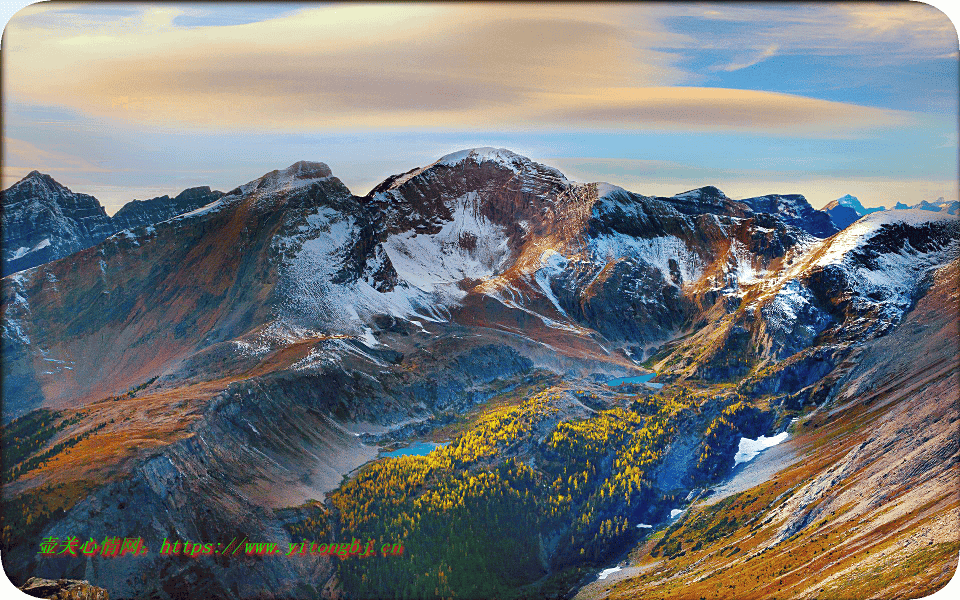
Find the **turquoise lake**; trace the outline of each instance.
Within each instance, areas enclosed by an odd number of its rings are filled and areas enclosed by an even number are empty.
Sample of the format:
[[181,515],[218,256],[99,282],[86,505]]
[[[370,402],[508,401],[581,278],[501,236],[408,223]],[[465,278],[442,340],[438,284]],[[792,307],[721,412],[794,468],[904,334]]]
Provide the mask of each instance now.
[[404,448],[381,454],[381,457],[419,456],[427,455],[436,448],[444,446],[446,444],[438,444],[430,442],[415,442]]
[[655,377],[657,373],[648,374],[632,377],[614,379],[607,382],[607,385],[612,386],[617,386],[623,384],[640,384],[645,383]]

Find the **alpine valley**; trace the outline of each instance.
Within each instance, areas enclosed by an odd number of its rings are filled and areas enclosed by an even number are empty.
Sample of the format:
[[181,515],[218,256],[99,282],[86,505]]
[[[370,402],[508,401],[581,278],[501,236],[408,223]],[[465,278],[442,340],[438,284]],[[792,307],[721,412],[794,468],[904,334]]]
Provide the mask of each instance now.
[[[71,578],[116,598],[866,598],[919,597],[937,590],[953,576],[960,550],[958,303],[960,227],[954,210],[883,210],[860,216],[850,200],[836,205],[857,215],[841,225],[796,194],[734,200],[710,186],[667,197],[644,196],[606,183],[575,183],[554,169],[503,149],[480,148],[450,154],[428,166],[390,177],[364,197],[353,196],[324,163],[299,162],[222,194],[203,187],[132,207],[110,219],[95,200],[35,172],[4,194],[3,363],[3,568],[15,584]],[[149,552],[112,557],[41,553],[43,540],[141,538]],[[403,545],[399,555],[343,558],[313,551],[287,556],[296,543],[352,542]],[[214,553],[160,554],[164,541],[213,543]],[[276,542],[279,556],[248,553],[246,542]]]

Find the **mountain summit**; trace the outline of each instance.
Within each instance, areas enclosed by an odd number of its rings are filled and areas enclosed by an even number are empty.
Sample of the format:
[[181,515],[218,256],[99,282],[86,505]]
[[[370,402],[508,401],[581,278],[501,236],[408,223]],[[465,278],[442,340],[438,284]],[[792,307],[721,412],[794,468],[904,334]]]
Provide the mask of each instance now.
[[67,255],[94,244],[113,233],[110,218],[94,197],[84,194],[76,194],[55,181],[52,177],[34,170],[2,193],[3,262],[5,274],[24,269]]
[[823,209],[831,218],[839,229],[844,229],[862,216],[876,212],[885,210],[884,207],[864,208],[857,197],[847,194],[842,197],[827,204]]

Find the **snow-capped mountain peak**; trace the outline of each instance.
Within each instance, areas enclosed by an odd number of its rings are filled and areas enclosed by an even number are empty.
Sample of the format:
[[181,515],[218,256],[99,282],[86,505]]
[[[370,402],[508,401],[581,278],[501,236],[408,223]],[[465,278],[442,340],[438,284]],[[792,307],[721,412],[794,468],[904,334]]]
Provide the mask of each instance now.
[[727,196],[720,190],[713,186],[704,186],[702,187],[680,193],[673,196],[673,198],[679,199],[700,200],[709,199],[724,198]]
[[284,169],[272,171],[253,181],[241,187],[242,192],[247,193],[255,191],[261,194],[270,194],[309,185],[315,182],[324,180],[332,176],[332,172],[328,165],[321,162],[299,161]]
[[853,209],[860,216],[885,210],[884,206],[868,208],[864,207],[857,197],[847,194],[828,204],[824,209],[828,209],[837,206],[843,206]]

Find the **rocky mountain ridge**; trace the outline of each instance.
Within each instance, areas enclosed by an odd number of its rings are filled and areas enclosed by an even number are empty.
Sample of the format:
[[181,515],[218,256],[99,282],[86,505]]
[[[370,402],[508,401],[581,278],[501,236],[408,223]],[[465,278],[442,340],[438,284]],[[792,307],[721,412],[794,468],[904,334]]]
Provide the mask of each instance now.
[[164,196],[143,201],[134,200],[124,206],[111,218],[93,196],[73,192],[48,175],[33,171],[2,193],[3,259],[3,275],[20,271],[61,258],[98,243],[107,237],[124,230],[152,224],[201,207],[219,198],[223,194],[206,187],[191,188],[183,191],[174,199]]

